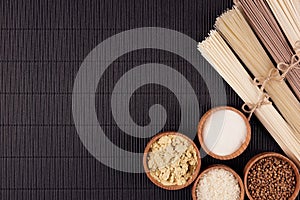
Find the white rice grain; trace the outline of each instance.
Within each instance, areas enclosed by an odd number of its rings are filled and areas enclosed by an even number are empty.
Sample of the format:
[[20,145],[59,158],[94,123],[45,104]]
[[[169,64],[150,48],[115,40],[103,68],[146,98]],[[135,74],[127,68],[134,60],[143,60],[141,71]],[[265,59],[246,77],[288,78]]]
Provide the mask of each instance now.
[[197,199],[200,200],[239,200],[240,198],[240,189],[239,184],[237,180],[232,173],[226,170],[222,169],[213,169],[206,172],[200,180],[199,180],[196,191]]

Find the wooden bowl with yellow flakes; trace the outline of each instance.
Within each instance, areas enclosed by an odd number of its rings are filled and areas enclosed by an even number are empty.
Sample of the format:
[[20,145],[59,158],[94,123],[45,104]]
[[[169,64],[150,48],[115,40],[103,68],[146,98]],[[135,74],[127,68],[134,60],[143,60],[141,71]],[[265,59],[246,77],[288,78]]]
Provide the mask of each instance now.
[[155,185],[161,188],[168,190],[178,190],[184,188],[188,186],[195,180],[199,173],[201,164],[201,160],[200,153],[197,147],[191,139],[184,135],[180,133],[176,132],[165,132],[157,135],[152,138],[147,145],[144,152],[143,163],[144,168],[147,176]]

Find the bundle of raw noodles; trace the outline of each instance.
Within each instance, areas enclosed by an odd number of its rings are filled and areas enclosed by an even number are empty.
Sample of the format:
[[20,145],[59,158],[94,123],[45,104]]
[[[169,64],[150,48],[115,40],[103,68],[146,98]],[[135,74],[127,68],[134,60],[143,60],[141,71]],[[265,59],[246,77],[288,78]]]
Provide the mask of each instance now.
[[[280,70],[284,66],[283,63],[289,63],[295,53],[291,47],[290,48],[289,42],[285,37],[280,28],[277,22],[268,6],[267,2],[263,0],[240,0],[235,2],[239,8],[243,10],[250,24],[257,34],[271,56],[277,64],[282,66],[278,66]],[[274,9],[277,13],[283,12],[281,16],[285,13],[291,13],[288,15],[284,15],[287,17],[281,17],[277,19],[283,20],[283,22],[288,38],[291,38],[290,41],[295,50],[300,47],[297,47],[297,42],[300,38],[300,15],[296,14],[295,7],[291,0],[287,1],[283,1],[269,0],[270,5],[273,5]],[[286,74],[286,78],[297,96],[300,100],[300,70],[295,69],[289,69],[289,71],[283,69],[282,72]],[[276,6],[281,4],[285,5],[284,2],[289,3],[291,12],[287,12],[288,8],[284,9]]]
[[[215,26],[217,30],[211,31],[209,37],[199,44],[199,50],[226,81],[245,102],[243,109],[245,112],[249,112],[250,116],[254,113],[289,157],[300,167],[300,104],[295,94],[300,98],[300,86],[299,53],[297,49],[296,35],[300,33],[297,29],[292,31],[296,33],[291,34],[292,40],[287,41],[266,1],[262,0],[241,0],[235,2],[237,6],[221,15],[216,21]],[[296,27],[295,22],[290,20],[290,15],[283,12],[288,17],[292,27]],[[295,42],[294,46],[295,52],[288,42]],[[245,70],[244,65],[250,71],[251,75]],[[285,79],[289,80],[289,84],[285,83]],[[289,4],[294,7],[288,9],[294,8],[295,4]],[[289,0],[282,0],[281,3]]]

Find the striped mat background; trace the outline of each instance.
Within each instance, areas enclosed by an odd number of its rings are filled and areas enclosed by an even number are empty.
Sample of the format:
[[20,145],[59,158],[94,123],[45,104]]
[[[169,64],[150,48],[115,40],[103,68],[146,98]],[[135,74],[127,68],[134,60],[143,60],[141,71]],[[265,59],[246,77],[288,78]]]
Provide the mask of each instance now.
[[[126,30],[141,27],[162,27],[172,29],[185,34],[197,41],[203,40],[213,25],[216,17],[232,5],[231,0],[118,0],[18,0],[14,1],[4,0],[0,2],[0,200],[48,200],[52,199],[63,200],[130,199],[134,200],[145,199],[191,199],[191,187],[178,191],[166,191],[156,187],[148,180],[145,174],[124,173],[108,168],[89,154],[78,137],[72,117],[72,91],[75,77],[84,59],[93,48],[109,37]],[[125,73],[136,66],[146,63],[157,62],[170,66],[185,76],[195,90],[199,103],[199,111],[202,116],[212,105],[205,82],[192,65],[177,55],[162,50],[144,49],[125,54],[113,62],[101,77],[96,94],[96,110],[100,124],[109,139],[120,148],[134,152],[142,152],[149,138],[144,139],[129,136],[119,129],[112,116],[110,105],[111,92],[118,79]],[[167,122],[162,130],[177,130],[180,123],[180,106],[174,94],[167,88],[153,84],[147,84],[135,91],[132,96],[130,110],[132,118],[141,126],[149,123],[148,110],[151,105],[158,103],[165,107],[168,115]],[[219,161],[207,156],[203,160],[202,169],[212,164],[221,163],[228,165],[242,175],[243,167],[252,156],[265,151],[282,151],[255,117],[251,120],[252,132],[252,139],[248,149],[238,158],[228,161]],[[243,102],[219,76],[210,67],[203,70],[216,84],[225,85],[227,104],[239,108]]]

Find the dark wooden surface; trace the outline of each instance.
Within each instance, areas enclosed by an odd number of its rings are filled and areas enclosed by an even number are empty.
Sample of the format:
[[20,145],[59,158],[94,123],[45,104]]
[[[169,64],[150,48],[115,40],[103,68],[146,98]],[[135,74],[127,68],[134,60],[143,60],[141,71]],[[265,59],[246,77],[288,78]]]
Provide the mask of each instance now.
[[[12,0],[1,0],[0,5],[0,200],[34,200],[53,199],[62,200],[71,199],[75,200],[124,199],[191,199],[191,187],[178,191],[165,191],[153,185],[144,174],[125,173],[108,168],[91,156],[81,143],[73,123],[71,108],[73,83],[77,72],[83,60],[92,49],[105,39],[117,33],[130,29],[149,26],[169,28],[183,33],[198,41],[203,40],[213,25],[216,17],[232,5],[231,0],[118,0],[26,0],[22,1]],[[175,55],[162,51],[148,49],[130,53],[116,60],[109,68],[99,83],[96,96],[97,100],[96,106],[100,122],[110,140],[122,148],[136,152],[142,152],[149,139],[138,139],[127,136],[113,122],[109,108],[109,103],[111,89],[121,75],[138,64],[156,61],[168,65],[180,71],[189,81],[195,90],[200,104],[200,114],[205,113],[211,106],[206,86],[201,77],[190,64]],[[168,112],[168,120],[163,130],[177,130],[180,122],[180,107],[174,95],[166,88],[150,84],[142,87],[133,94],[131,110],[133,119],[141,124],[147,123],[148,117],[144,108],[154,103],[160,103],[165,106]],[[252,138],[248,149],[238,158],[228,161],[219,161],[207,156],[202,161],[202,169],[212,164],[221,163],[230,166],[241,175],[244,166],[250,158],[260,152],[269,151],[282,152],[278,146],[255,117],[251,120]],[[243,102],[225,83],[228,105],[240,108]],[[212,70],[208,70],[212,74],[217,74]]]

